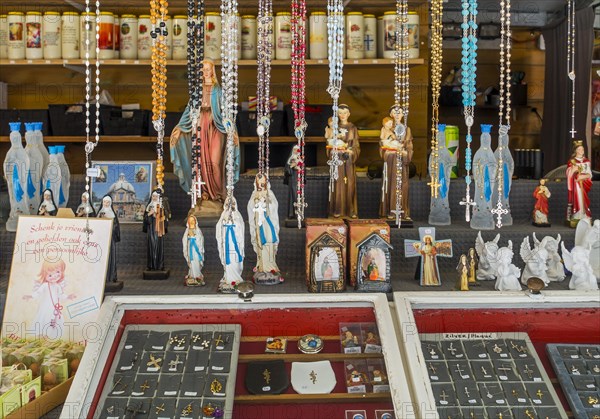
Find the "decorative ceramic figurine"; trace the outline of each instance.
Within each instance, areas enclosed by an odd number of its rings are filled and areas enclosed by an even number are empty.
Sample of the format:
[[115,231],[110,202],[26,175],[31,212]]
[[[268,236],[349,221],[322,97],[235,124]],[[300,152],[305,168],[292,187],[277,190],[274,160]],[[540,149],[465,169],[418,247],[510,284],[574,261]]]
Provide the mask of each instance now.
[[402,156],[402,164],[401,171],[402,175],[401,200],[401,215],[402,225],[411,226],[409,199],[409,170],[413,155],[413,139],[410,127],[406,127],[404,139],[398,138],[394,130],[396,126],[403,123],[404,115],[401,109],[394,106],[390,109],[390,116],[383,119],[383,125],[380,136],[380,154],[384,161],[383,183],[382,188],[382,195],[379,214],[382,218],[386,218],[392,220],[397,218],[392,211],[396,211],[396,168],[397,154],[395,149],[399,150]]
[[573,141],[573,153],[567,165],[568,208],[567,211],[567,221],[573,229],[580,220],[585,218],[590,219],[591,215],[589,194],[592,187],[592,181],[591,164],[589,159],[585,157],[585,150],[582,141]]
[[30,213],[28,201],[26,193],[27,185],[27,174],[29,170],[29,160],[26,152],[22,145],[22,140],[20,132],[21,122],[10,123],[10,137],[11,146],[6,155],[3,165],[3,171],[7,182],[10,205],[10,213],[6,225],[7,231],[16,231],[17,225],[17,220],[19,215],[26,215]]
[[561,240],[561,236],[559,233],[556,239],[551,236],[546,236],[540,241],[538,240],[534,231],[533,236],[534,244],[546,250],[547,254],[546,269],[546,273],[547,277],[550,282],[560,282],[564,280],[565,276],[564,266],[560,255],[558,251],[559,251]]
[[298,168],[301,164],[300,147],[294,144],[290,155],[286,163],[285,169],[284,184],[288,184],[288,197],[287,218],[291,220],[296,220],[296,211],[294,205],[296,202],[298,192],[297,173]]
[[[500,129],[498,141],[499,141],[499,146],[494,152],[494,153],[498,166],[500,161],[502,161],[502,167],[498,167],[497,170],[502,172],[502,193],[500,197],[500,201],[503,209],[509,212],[502,214],[501,218],[502,226],[511,226],[513,222],[509,200],[509,196],[512,184],[512,178],[514,171],[514,161],[509,148],[509,136],[507,130]],[[496,183],[496,186],[493,190],[493,194],[492,203],[498,203],[498,186]]]
[[155,189],[152,193],[149,201],[145,208],[143,224],[143,232],[147,234],[147,271],[154,272],[164,272],[168,277],[168,273],[164,268],[164,236],[167,232],[168,216],[168,211],[166,211],[164,203],[161,206],[162,193],[159,189]]
[[568,289],[579,290],[598,290],[598,284],[592,268],[590,264],[590,250],[581,246],[576,246],[569,252],[562,242],[562,254],[565,266],[572,274]]
[[525,268],[522,273],[521,280],[522,284],[527,284],[527,281],[532,277],[536,277],[542,279],[546,286],[550,283],[546,273],[547,267],[548,251],[539,244],[534,243],[533,250],[530,245],[529,236],[526,236],[523,240],[520,247],[520,255],[525,264]]
[[532,216],[533,220],[533,225],[539,227],[551,227],[548,216],[549,212],[548,199],[551,197],[551,193],[546,185],[546,179],[540,179],[539,184],[535,189],[533,193],[533,196],[536,201],[534,207]]
[[61,185],[60,189],[62,194],[62,203],[59,199],[59,207],[66,207],[69,199],[70,183],[70,170],[64,156],[65,145],[60,145],[55,147],[55,149],[61,175]]
[[251,242],[254,250],[257,255],[257,263],[255,267],[253,276],[254,282],[258,284],[272,285],[284,282],[276,262],[276,258],[279,241],[279,230],[278,203],[276,198],[270,187],[270,184],[265,175],[260,173],[255,177],[254,187],[254,191],[251,196],[247,207]]
[[596,220],[591,224],[590,220],[585,219],[578,223],[575,238],[575,245],[584,247],[590,250],[590,263],[597,279],[600,280],[600,220]]
[[87,216],[92,217],[96,217],[96,213],[93,207],[90,202],[89,197],[89,192],[83,192],[81,196],[81,202],[76,211],[75,214],[76,217],[85,217]]
[[27,176],[27,195],[29,206],[29,210],[30,214],[36,214],[41,201],[42,187],[43,158],[38,146],[36,144],[36,140],[34,128],[35,124],[33,123],[25,123],[26,129],[25,139],[26,143],[25,151],[29,159],[29,168]]
[[[437,155],[437,160],[430,156],[429,170],[430,174],[434,171],[436,172],[434,180],[438,183],[437,188],[437,196],[432,196],[430,203],[429,224],[436,225],[451,225],[450,207],[448,200],[451,177],[451,173],[454,162],[446,146],[445,130],[446,124],[438,124]],[[438,167],[432,167],[434,161]]]
[[467,256],[463,253],[460,258],[459,263],[457,267],[457,271],[459,275],[458,281],[456,289],[462,291],[469,291],[469,280],[468,275],[469,269],[468,267]]
[[[329,216],[336,218],[345,217],[354,218],[358,218],[355,163],[359,156],[360,152],[360,148],[358,130],[355,125],[347,120],[350,116],[350,110],[349,106],[343,104],[339,106],[338,114],[339,120],[339,139],[345,142],[344,147],[338,147],[339,158],[342,164],[337,167],[338,178],[333,182],[333,186],[330,192],[329,207]],[[327,155],[330,156],[331,152],[331,147],[327,147]]]
[[55,202],[53,193],[51,189],[45,189],[42,193],[42,200],[39,206],[37,211],[37,215],[42,216],[56,216],[57,212],[58,212],[58,208]]
[[512,248],[512,241],[509,240],[508,247],[499,248],[497,254],[497,259],[491,261],[492,265],[495,269],[496,273],[496,278],[495,289],[502,291],[521,291],[522,289],[519,281],[519,277],[521,273],[520,269],[511,263],[514,255]]
[[478,265],[479,262],[475,248],[469,248],[467,259],[468,259],[468,268],[469,270],[468,275],[468,279],[469,285],[478,285],[476,273],[477,273]]
[[437,262],[437,257],[452,257],[452,242],[450,239],[436,240],[435,235],[435,228],[431,227],[420,227],[419,230],[420,241],[410,240],[405,240],[405,257],[421,256],[421,261],[419,275],[414,275],[420,277],[420,286],[437,286],[441,285],[438,263]]
[[226,293],[235,292],[235,286],[243,281],[242,275],[244,256],[244,233],[245,227],[243,218],[237,207],[237,203],[236,198],[232,197],[225,200],[223,212],[216,226],[216,236],[219,254],[224,270],[223,276],[219,284],[219,291]]
[[498,244],[500,237],[499,233],[492,241],[484,242],[479,231],[476,241],[475,248],[479,258],[476,274],[477,281],[493,280],[497,277],[495,271],[491,264],[492,261],[496,260],[499,248]]
[[120,240],[120,229],[119,220],[116,212],[114,211],[112,197],[109,195],[105,195],[102,200],[102,205],[98,212],[97,218],[107,218],[113,220],[112,231],[112,238],[110,246],[110,251],[106,276],[106,282],[117,282],[117,244]]
[[[213,60],[203,60],[203,86],[202,101],[196,127],[198,131],[200,147],[201,173],[202,179],[205,183],[202,187],[202,200],[223,202],[226,194],[225,182],[225,143],[226,131],[223,122],[221,107],[222,101],[222,90],[218,82]],[[179,179],[181,187],[188,193],[192,188],[191,159],[191,141],[193,125],[189,102],[178,124],[170,135],[171,158],[174,173]],[[235,146],[235,178],[236,182],[239,174],[239,146]]]
[[56,200],[56,202],[65,202],[64,192],[62,188],[62,184],[61,169],[57,153],[56,146],[49,146],[49,163],[43,175],[43,184],[46,189],[51,189]]
[[495,225],[492,212],[491,212],[495,205],[492,199],[495,188],[495,181],[497,170],[497,161],[491,149],[491,135],[490,137],[491,125],[481,125],[481,144],[474,156],[472,165],[473,169],[473,178],[475,186],[475,193],[474,200],[476,204],[473,208],[473,214],[470,223],[471,228],[479,230],[493,230]]
[[187,217],[186,229],[182,239],[183,249],[183,254],[188,266],[188,272],[185,278],[185,286],[204,286],[205,284],[204,278],[202,272],[201,273],[204,263],[204,238],[195,216],[191,215]]

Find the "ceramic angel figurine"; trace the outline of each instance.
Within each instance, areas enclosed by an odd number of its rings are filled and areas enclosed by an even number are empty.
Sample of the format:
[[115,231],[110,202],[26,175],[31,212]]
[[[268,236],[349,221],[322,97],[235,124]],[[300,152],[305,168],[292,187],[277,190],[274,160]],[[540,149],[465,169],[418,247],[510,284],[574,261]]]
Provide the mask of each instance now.
[[58,212],[58,208],[55,202],[53,193],[51,189],[44,189],[42,196],[42,201],[38,208],[37,215],[42,216],[56,216],[57,212]]
[[584,247],[590,249],[590,263],[597,279],[600,280],[600,220],[596,220],[591,224],[590,220],[584,219],[577,226],[575,241],[575,245]]
[[556,238],[550,236],[546,236],[539,242],[534,231],[533,236],[534,244],[539,246],[547,251],[546,270],[546,274],[550,282],[560,282],[564,280],[565,276],[564,266],[559,251],[561,239],[560,233]]
[[29,159],[25,150],[22,144],[22,138],[20,132],[21,122],[9,124],[11,129],[10,138],[11,146],[6,155],[3,165],[3,172],[7,182],[10,205],[10,213],[6,225],[7,231],[16,231],[17,225],[17,220],[19,215],[26,215],[30,214],[28,201],[26,193],[27,185],[27,174],[29,170]]
[[477,280],[481,281],[484,280],[492,280],[496,279],[496,272],[490,263],[497,258],[497,253],[499,248],[498,243],[501,234],[497,234],[493,240],[488,242],[484,242],[479,231],[476,241],[475,248],[478,255],[479,259],[476,275]]
[[204,286],[205,284],[204,278],[202,272],[204,261],[204,237],[198,225],[197,219],[194,215],[187,216],[186,229],[182,238],[183,250],[183,254],[188,266],[188,272],[185,278],[185,286]]
[[573,141],[573,153],[567,164],[568,209],[567,210],[567,220],[571,227],[576,227],[576,224],[582,219],[591,219],[590,200],[589,196],[592,186],[591,161],[585,157],[585,150],[582,141]]
[[533,225],[539,227],[550,227],[550,224],[548,216],[549,212],[548,199],[552,196],[546,184],[546,179],[540,179],[539,184],[535,189],[533,193],[533,196],[536,201],[534,207],[532,216],[533,220]]
[[276,260],[277,251],[279,243],[279,230],[278,203],[276,198],[270,187],[267,177],[263,174],[259,173],[255,178],[254,189],[247,206],[251,242],[254,250],[257,255],[257,263],[254,269],[253,279],[257,284],[273,285],[283,282],[283,278],[277,265]]
[[81,203],[77,208],[75,214],[76,217],[84,217],[88,216],[92,217],[96,217],[96,213],[93,207],[90,202],[89,197],[89,192],[83,192],[81,196]]
[[106,275],[106,282],[117,282],[117,244],[120,240],[120,226],[117,214],[114,210],[112,197],[109,195],[105,195],[102,200],[102,205],[98,212],[97,218],[107,218],[113,220],[112,231],[112,238],[110,246],[110,250],[107,270]]
[[590,264],[590,250],[580,246],[575,246],[570,253],[562,242],[562,255],[566,267],[572,274],[568,289],[577,290],[598,290],[598,284],[592,268]]
[[219,285],[219,291],[226,293],[235,292],[235,286],[244,281],[242,277],[244,256],[244,235],[245,227],[243,218],[237,207],[237,200],[233,197],[229,197],[225,200],[224,209],[216,226],[216,238],[218,246],[219,256],[224,269],[224,273]]
[[456,289],[462,291],[469,291],[468,276],[469,269],[468,266],[467,257],[464,253],[460,257],[459,263],[457,267],[457,271],[459,275],[459,278]]
[[548,254],[547,250],[539,244],[535,244],[532,249],[530,245],[529,236],[526,236],[523,240],[520,247],[520,255],[526,266],[522,273],[521,280],[522,284],[527,284],[527,281],[532,277],[537,277],[543,280],[546,286],[550,283],[546,273]]
[[519,281],[519,277],[521,273],[520,269],[511,263],[514,255],[512,248],[512,241],[509,240],[508,245],[509,246],[498,249],[497,255],[497,259],[492,262],[492,264],[495,268],[497,273],[495,288],[500,291],[521,291],[522,289]]

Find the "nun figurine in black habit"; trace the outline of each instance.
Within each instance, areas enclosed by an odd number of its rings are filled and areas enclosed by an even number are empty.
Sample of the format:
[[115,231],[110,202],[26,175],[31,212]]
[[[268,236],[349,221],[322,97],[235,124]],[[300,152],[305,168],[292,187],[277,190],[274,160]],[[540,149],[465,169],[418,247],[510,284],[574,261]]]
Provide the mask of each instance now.
[[120,240],[120,226],[117,214],[114,210],[112,197],[109,195],[105,195],[102,200],[101,208],[98,210],[97,218],[109,219],[113,219],[112,230],[112,237],[111,241],[107,272],[106,275],[106,285],[108,290],[109,285],[116,290],[118,290],[123,287],[122,282],[117,282],[117,244]]
[[164,236],[167,232],[167,218],[168,211],[165,204],[161,198],[163,197],[162,193],[159,189],[155,189],[152,193],[144,213],[143,230],[147,235],[147,268],[143,274],[144,279],[167,279],[169,276],[169,271],[164,269]]
[[75,212],[75,217],[96,217],[96,213],[92,205],[91,205],[88,192],[83,192],[81,198],[81,203],[77,208]]
[[54,200],[53,193],[51,189],[44,189],[42,196],[42,201],[39,205],[37,215],[42,216],[56,216],[57,214],[58,208]]

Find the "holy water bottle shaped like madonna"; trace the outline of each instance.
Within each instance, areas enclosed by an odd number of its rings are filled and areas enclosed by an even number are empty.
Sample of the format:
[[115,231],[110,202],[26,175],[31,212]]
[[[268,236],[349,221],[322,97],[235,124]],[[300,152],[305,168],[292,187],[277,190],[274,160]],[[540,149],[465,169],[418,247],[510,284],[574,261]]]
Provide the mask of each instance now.
[[64,194],[62,190],[62,180],[60,166],[56,146],[49,146],[49,163],[43,175],[43,183],[44,189],[51,189],[55,202],[61,208],[61,204],[64,200]]
[[498,166],[498,175],[502,175],[496,179],[502,182],[502,189],[499,196],[499,188],[497,183],[493,193],[493,202],[495,206],[499,200],[502,205],[502,209],[509,211],[507,213],[502,215],[501,220],[503,226],[509,226],[513,224],[509,200],[509,196],[512,185],[512,176],[514,172],[514,161],[509,148],[509,138],[507,126],[502,125],[499,129],[498,146],[494,153]]
[[27,186],[27,174],[29,170],[29,159],[25,150],[22,144],[22,138],[20,132],[21,122],[9,123],[11,132],[10,137],[11,146],[6,155],[3,165],[4,176],[7,182],[10,205],[10,211],[6,226],[7,231],[16,231],[18,216],[25,214],[29,214],[29,207],[26,190]]
[[429,220],[429,224],[436,225],[451,225],[450,209],[448,200],[453,160],[446,146],[445,131],[446,127],[445,124],[439,124],[438,127],[437,141],[438,145],[437,158],[432,153],[429,160],[429,168],[430,178],[434,188],[431,198]]
[[480,147],[475,154],[473,158],[472,168],[475,187],[475,193],[474,200],[476,204],[473,209],[473,214],[470,223],[471,228],[479,230],[493,230],[495,226],[492,211],[494,207],[493,196],[493,192],[496,186],[497,164],[496,158],[491,149],[491,125],[481,125],[482,134]]
[[26,190],[29,206],[29,214],[36,214],[41,201],[42,187],[43,163],[43,158],[36,141],[35,123],[25,123],[26,131],[25,137],[26,143],[25,151],[29,159],[29,169],[27,175],[27,186]]
[[[33,125],[33,138],[36,145],[40,151],[43,160],[42,173],[42,177],[45,172],[48,166],[49,162],[49,152],[45,145],[43,141],[43,135],[42,131],[43,127],[43,122],[34,122]],[[41,189],[43,190],[44,186],[42,185]]]
[[70,181],[70,170],[64,155],[65,147],[64,145],[58,145],[60,146],[55,146],[55,148],[61,176],[61,181],[59,199],[58,205],[62,208],[66,207],[69,199]]

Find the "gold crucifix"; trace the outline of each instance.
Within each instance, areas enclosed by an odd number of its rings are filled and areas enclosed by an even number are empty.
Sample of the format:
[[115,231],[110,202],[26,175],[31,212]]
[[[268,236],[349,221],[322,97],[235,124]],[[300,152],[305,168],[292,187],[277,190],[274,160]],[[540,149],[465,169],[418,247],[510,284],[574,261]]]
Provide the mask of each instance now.
[[429,183],[426,184],[431,187],[431,196],[435,198],[439,198],[438,197],[439,188],[441,185],[435,173],[430,176],[431,179]]
[[156,406],[156,413],[157,415],[164,411],[165,411],[164,404],[163,402],[161,405],[162,406]]
[[146,390],[150,388],[149,384],[148,386],[148,382],[146,379],[142,385],[140,385],[140,389],[144,394]]
[[162,358],[155,358],[154,355],[150,354],[150,358],[149,356],[150,361],[146,363],[148,367],[153,367],[159,369],[161,368],[160,362],[162,362]]
[[263,376],[266,383],[267,384],[271,383],[270,382],[270,379],[271,375],[269,370],[267,369],[266,368],[263,372]]
[[221,345],[225,343],[224,342],[222,338],[222,335],[219,335],[215,340],[214,342],[216,347],[223,346]]
[[540,400],[544,395],[544,394],[541,389],[538,389],[536,393],[536,394]]

